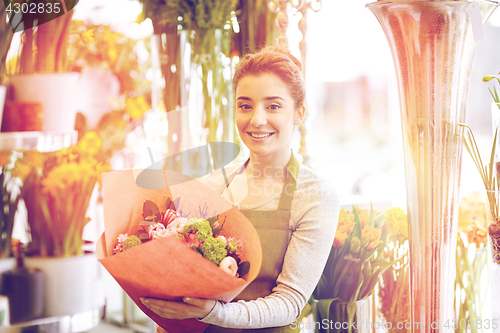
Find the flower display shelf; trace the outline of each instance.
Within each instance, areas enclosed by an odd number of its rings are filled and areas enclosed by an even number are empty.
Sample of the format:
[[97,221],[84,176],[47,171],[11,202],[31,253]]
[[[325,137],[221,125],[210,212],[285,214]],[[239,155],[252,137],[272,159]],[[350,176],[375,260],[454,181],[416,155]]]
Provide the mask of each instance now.
[[21,323],[0,327],[0,332],[5,333],[41,332],[64,333],[68,333],[85,332],[97,326],[104,319],[105,311],[105,306],[97,308],[80,313],[72,315],[56,317],[43,318]]
[[15,150],[19,151],[28,150],[37,150],[41,152],[48,152],[55,151],[69,147],[77,142],[77,131],[63,132],[48,132],[28,131],[26,132],[0,132],[0,150]]

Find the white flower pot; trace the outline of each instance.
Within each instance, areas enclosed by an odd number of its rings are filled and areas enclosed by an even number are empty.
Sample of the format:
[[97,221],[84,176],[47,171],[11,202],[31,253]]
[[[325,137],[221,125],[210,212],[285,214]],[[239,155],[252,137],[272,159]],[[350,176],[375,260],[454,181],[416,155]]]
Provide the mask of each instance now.
[[25,266],[29,268],[40,268],[45,274],[45,309],[44,313],[45,317],[52,317],[77,314],[104,305],[104,299],[100,281],[97,276],[97,260],[94,254],[87,254],[79,256],[62,258],[25,258]]
[[77,111],[75,101],[75,96],[77,92],[77,84],[80,73],[55,73],[53,74],[42,74],[18,75],[9,77],[9,81],[14,89],[14,100],[21,102],[39,102],[42,104],[43,119],[42,131],[64,131],[66,132],[74,130]]
[[0,85],[0,127],[1,129],[2,122],[3,112],[5,100],[6,95],[7,87],[6,85]]
[[11,270],[15,268],[16,264],[16,259],[12,257],[8,257],[10,258],[6,258],[0,259],[0,274]]

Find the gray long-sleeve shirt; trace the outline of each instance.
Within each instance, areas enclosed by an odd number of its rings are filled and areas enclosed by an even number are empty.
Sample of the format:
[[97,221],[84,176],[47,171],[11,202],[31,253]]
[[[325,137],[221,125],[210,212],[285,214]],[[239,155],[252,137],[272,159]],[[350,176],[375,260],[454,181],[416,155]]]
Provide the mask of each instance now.
[[[301,165],[299,171],[296,176],[297,186],[293,196],[289,226],[291,238],[285,256],[282,270],[277,279],[277,285],[269,296],[250,301],[231,302],[226,304],[218,302],[209,314],[200,321],[222,327],[239,328],[257,328],[283,326],[291,324],[299,315],[316,286],[322,273],[332,246],[338,221],[339,209],[339,197],[329,182],[315,175],[310,168]],[[264,202],[250,206],[241,206],[240,209],[277,210],[280,196],[269,197]],[[225,183],[221,171],[213,173],[201,180],[212,189],[217,190]],[[243,165],[226,166],[226,173],[230,174]],[[227,193],[223,192],[223,196],[228,198]]]

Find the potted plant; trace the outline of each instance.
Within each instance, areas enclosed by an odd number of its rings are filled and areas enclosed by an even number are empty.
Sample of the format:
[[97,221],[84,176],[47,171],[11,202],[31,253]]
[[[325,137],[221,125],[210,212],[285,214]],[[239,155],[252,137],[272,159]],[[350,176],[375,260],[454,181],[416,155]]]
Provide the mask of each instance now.
[[[66,0],[61,8],[61,3],[53,4],[49,1],[41,2],[47,6],[51,5],[52,11],[47,10],[39,13],[16,11],[15,6],[11,6],[12,12],[10,20],[14,30],[19,30],[19,26],[14,26],[14,22],[23,23],[24,29],[20,54],[17,60],[13,74],[10,78],[10,82],[14,89],[14,100],[21,102],[31,102],[36,101],[42,103],[43,120],[42,131],[70,131],[74,129],[76,110],[72,104],[79,73],[66,73],[66,62],[71,19],[78,0]],[[18,0],[14,0],[12,4],[22,2]]]
[[[329,323],[333,320],[351,332],[353,327],[351,323],[366,322],[371,320],[371,296],[380,275],[393,264],[381,255],[387,243],[388,231],[385,227],[385,214],[376,216],[372,206],[370,211],[353,207],[352,213],[343,209],[340,212],[338,225],[332,249],[323,273],[313,295],[314,299],[313,310],[315,317],[315,322]],[[316,332],[325,332],[326,328],[322,324],[320,328],[315,326]]]
[[20,159],[16,160],[14,170],[23,182],[21,195],[26,204],[28,221],[28,235],[30,240],[27,247],[25,263],[27,268],[40,268],[46,275],[45,293],[45,317],[70,315],[95,308],[96,295],[97,263],[94,254],[84,254],[83,229],[90,219],[85,216],[92,193],[101,171],[101,166],[94,156],[101,152],[102,140],[94,131],[87,131],[75,146],[57,152],[43,153],[35,151],[26,151]]
[[385,212],[386,218],[386,224],[389,234],[388,242],[381,255],[394,264],[381,274],[379,286],[380,310],[386,321],[386,327],[389,332],[409,332],[411,327],[410,316],[410,278],[409,255],[408,224],[407,214],[400,208],[394,207]]
[[[143,5],[144,16],[152,19],[159,51],[162,73],[165,80],[164,99],[166,111],[183,111],[169,113],[169,126],[168,147],[171,154],[180,152],[181,138],[199,144],[218,141],[234,141],[234,133],[231,79],[231,58],[233,27],[232,21],[236,20],[237,0],[221,1],[198,0],[194,1],[148,0],[139,0]],[[202,119],[191,122],[191,133],[200,133],[195,137],[187,138],[185,133],[180,133],[182,121],[188,119]],[[188,94],[199,94],[201,98],[194,98],[180,92],[188,90]],[[199,161],[190,161],[194,168]],[[183,52],[190,49],[190,53]]]

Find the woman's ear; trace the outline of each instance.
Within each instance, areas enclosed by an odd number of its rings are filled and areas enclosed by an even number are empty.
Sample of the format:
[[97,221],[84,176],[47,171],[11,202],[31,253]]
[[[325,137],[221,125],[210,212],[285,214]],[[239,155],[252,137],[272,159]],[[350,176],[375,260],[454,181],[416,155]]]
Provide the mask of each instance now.
[[297,109],[294,116],[294,120],[293,124],[296,125],[300,125],[304,119],[306,110],[304,105],[303,105],[298,108]]

